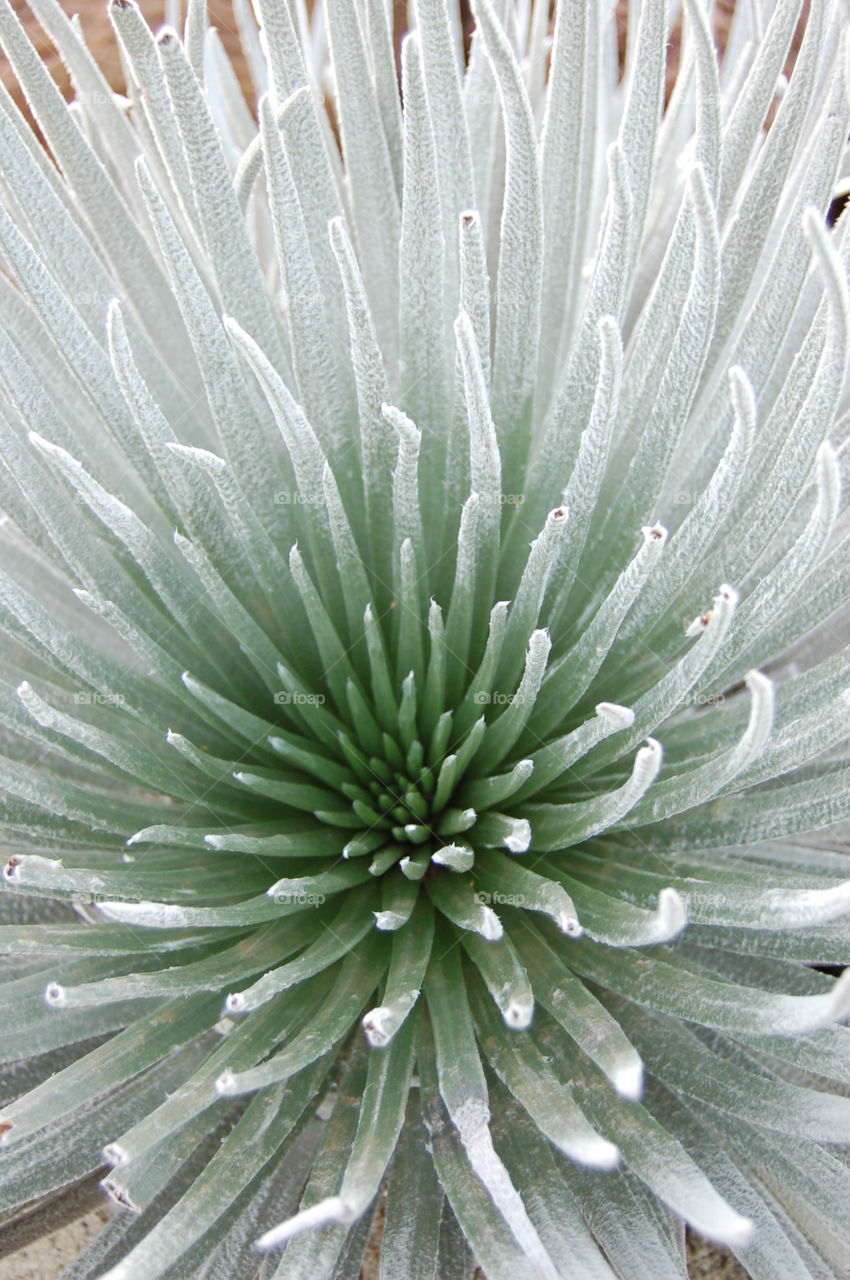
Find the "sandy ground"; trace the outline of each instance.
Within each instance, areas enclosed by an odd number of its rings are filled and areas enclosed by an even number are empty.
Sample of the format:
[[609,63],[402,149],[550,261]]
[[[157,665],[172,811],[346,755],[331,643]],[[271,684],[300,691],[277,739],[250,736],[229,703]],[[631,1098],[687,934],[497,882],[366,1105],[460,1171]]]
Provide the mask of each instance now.
[[112,1213],[106,1204],[96,1209],[0,1259],[0,1280],[55,1280],[67,1266],[71,1264],[108,1221]]

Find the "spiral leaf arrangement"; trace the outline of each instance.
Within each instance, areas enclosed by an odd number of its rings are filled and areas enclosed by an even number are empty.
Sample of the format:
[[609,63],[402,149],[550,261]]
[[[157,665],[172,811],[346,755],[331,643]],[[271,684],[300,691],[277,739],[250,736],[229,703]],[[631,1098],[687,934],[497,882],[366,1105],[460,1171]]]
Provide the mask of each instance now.
[[490,1278],[672,1279],[685,1276],[682,1223],[731,1246],[755,1278],[813,1280],[845,1274],[850,1220],[850,985],[821,971],[848,959],[850,892],[841,823],[850,813],[847,737],[850,654],[840,632],[850,556],[841,480],[848,473],[848,220],[824,215],[847,185],[847,38],[840,6],[812,0],[792,76],[782,76],[801,0],[739,5],[721,62],[702,0],[685,0],[679,76],[665,105],[668,3],[631,4],[623,68],[610,6],[576,0],[476,0],[470,48],[451,0],[417,0],[397,67],[385,0],[233,2],[259,105],[256,125],[201,0],[191,0],[182,40],[172,25],[153,35],[133,0],[111,0],[128,93],[115,96],[57,0],[29,0],[71,73],[76,99],[66,105],[5,0],[0,38],[53,158],[49,158],[5,92],[0,99],[0,360],[3,835],[0,1209],[6,1217],[101,1168],[120,1211],[67,1274],[73,1279],[356,1277],[378,1205],[382,1278],[468,1276],[473,1254]]

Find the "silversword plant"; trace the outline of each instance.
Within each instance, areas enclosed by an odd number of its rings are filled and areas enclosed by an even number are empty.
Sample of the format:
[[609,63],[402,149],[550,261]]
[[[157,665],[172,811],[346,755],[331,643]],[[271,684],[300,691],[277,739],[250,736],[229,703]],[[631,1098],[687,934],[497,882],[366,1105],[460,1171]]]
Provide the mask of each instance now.
[[673,12],[665,0],[631,4],[622,66],[612,5],[576,0],[475,0],[469,49],[454,0],[415,0],[397,69],[386,0],[234,0],[234,11],[258,97],[255,122],[200,0],[154,35],[133,0],[111,0],[128,92],[115,96],[57,0],[29,0],[69,68],[76,96],[66,105],[15,16],[0,0],[0,38],[50,153],[4,93],[0,102],[0,357],[3,812],[1,1211],[8,1217],[98,1170],[120,1210],[67,1276],[116,1280],[356,1277],[377,1211],[383,1280],[469,1276],[474,1255],[490,1279],[672,1280],[685,1275],[683,1224],[730,1247],[760,1280],[844,1276],[850,1240],[850,981],[826,974],[848,958],[849,660],[840,610],[847,597],[848,346],[847,219],[835,218],[848,173],[847,34],[840,4],[811,0],[792,75],[783,76],[802,0],[741,2],[721,61],[703,0],[685,0],[679,74],[665,104],[665,62]]

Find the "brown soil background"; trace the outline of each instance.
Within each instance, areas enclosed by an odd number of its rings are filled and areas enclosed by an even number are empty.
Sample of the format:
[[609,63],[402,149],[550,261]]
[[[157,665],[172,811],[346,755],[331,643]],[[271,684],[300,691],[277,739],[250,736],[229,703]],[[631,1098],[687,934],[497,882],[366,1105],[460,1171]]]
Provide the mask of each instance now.
[[[66,12],[79,15],[87,42],[113,87],[118,90],[123,89],[122,71],[104,0],[59,0]],[[216,27],[235,66],[248,98],[251,94],[231,7],[230,0],[208,0],[209,22]],[[70,90],[68,77],[51,43],[30,13],[25,0],[12,0],[13,7],[22,19],[36,48],[65,93]],[[719,48],[724,49],[730,20],[734,7],[734,0],[717,0],[715,31]],[[140,7],[151,26],[162,23],[164,14],[164,0],[139,0]],[[394,0],[394,22],[397,39],[405,31],[407,18],[407,0]],[[671,39],[668,67],[668,88],[675,76],[678,63],[679,33],[677,27]],[[0,72],[4,82],[21,101],[4,56],[0,52]],[[618,20],[622,47],[625,42],[627,0],[618,0]],[[472,29],[468,0],[461,0],[467,34]]]

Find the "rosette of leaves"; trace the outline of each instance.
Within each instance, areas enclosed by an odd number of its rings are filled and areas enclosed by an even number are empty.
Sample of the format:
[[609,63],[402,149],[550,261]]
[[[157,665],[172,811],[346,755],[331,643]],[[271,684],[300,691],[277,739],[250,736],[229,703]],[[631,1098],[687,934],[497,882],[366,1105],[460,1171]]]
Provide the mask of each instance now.
[[701,0],[686,0],[679,76],[665,105],[667,3],[632,4],[622,68],[611,7],[581,0],[550,4],[476,0],[470,49],[450,0],[418,0],[397,64],[384,0],[234,3],[259,106],[251,115],[201,1],[190,5],[184,33],[150,30],[132,0],[111,0],[128,92],[116,97],[56,0],[29,0],[70,70],[76,98],[67,106],[4,0],[0,37],[49,150],[45,151],[5,93],[0,101],[0,433],[4,890],[0,1206],[7,1218],[101,1168],[119,1211],[69,1277],[356,1277],[376,1209],[382,1207],[381,1277],[469,1276],[472,1256],[499,1277],[671,1278],[685,1275],[682,1223],[731,1246],[756,1278],[841,1276],[850,1248],[850,987],[822,971],[847,959],[848,665],[840,608],[847,595],[848,234],[825,217],[847,174],[846,34],[840,5],[811,0],[793,75],[782,78],[801,0],[739,5],[722,62]]

